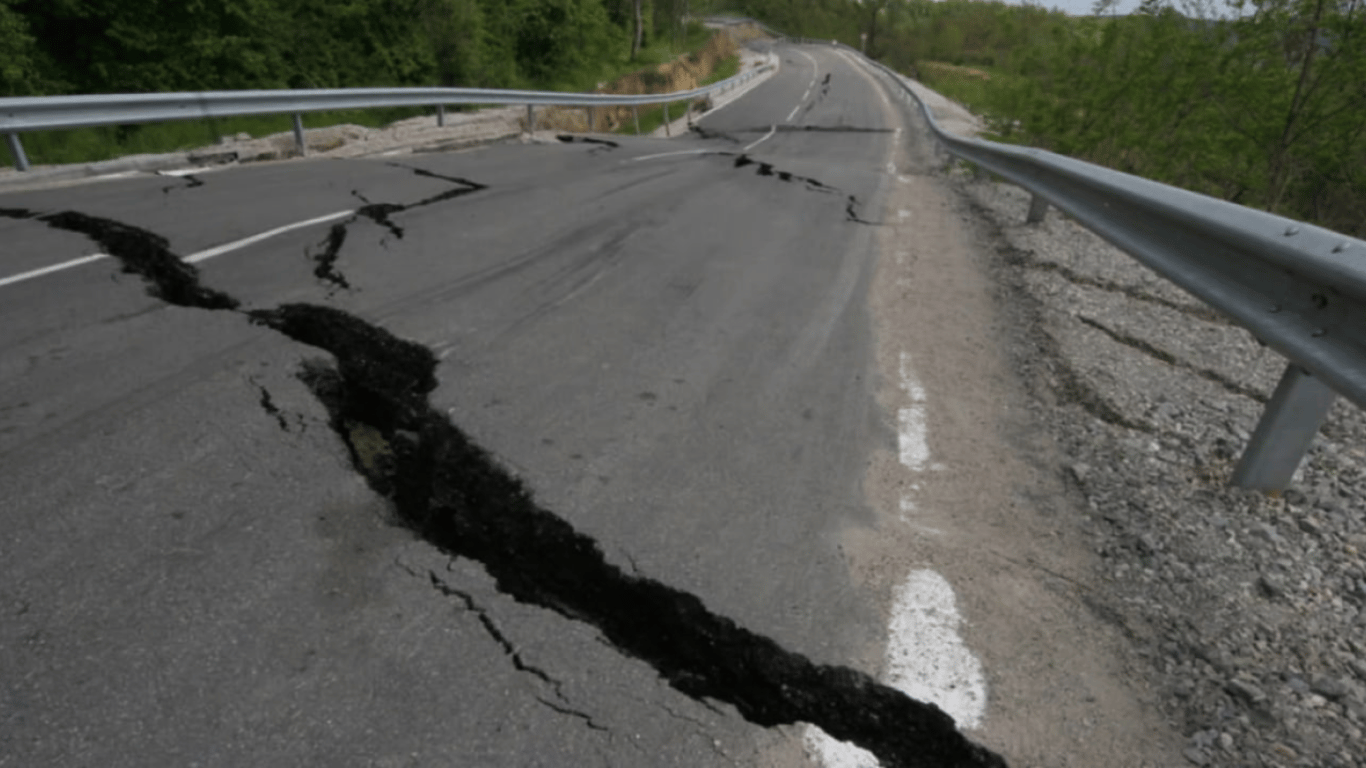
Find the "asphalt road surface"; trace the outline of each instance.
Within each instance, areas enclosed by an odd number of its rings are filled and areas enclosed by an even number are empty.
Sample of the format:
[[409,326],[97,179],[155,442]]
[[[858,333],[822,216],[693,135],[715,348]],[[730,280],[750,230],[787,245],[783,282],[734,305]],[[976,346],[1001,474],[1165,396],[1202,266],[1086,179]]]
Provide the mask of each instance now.
[[[767,764],[790,717],[724,670],[774,667],[774,696],[819,699],[857,721],[865,684],[803,671],[787,652],[835,666],[882,642],[881,608],[851,584],[838,533],[870,515],[859,487],[870,447],[887,441],[876,401],[867,292],[872,241],[901,119],[875,84],[836,51],[784,47],[781,73],[701,122],[708,136],[493,146],[467,152],[358,160],[285,162],[177,178],[140,178],[0,195],[0,280],[100,252],[113,255],[0,286],[0,766],[506,766]],[[460,525],[424,528],[424,513],[455,508]],[[164,264],[167,253],[197,262],[198,283]],[[220,253],[208,249],[332,215]],[[466,438],[525,483],[530,502]],[[679,627],[715,624],[695,637]],[[689,664],[723,670],[708,679]]]

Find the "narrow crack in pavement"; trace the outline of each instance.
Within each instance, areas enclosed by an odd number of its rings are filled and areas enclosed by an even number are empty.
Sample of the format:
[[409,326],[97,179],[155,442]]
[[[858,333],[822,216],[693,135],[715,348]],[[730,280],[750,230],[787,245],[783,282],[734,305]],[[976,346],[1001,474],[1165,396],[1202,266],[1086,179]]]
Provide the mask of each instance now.
[[[418,176],[437,179],[456,185],[451,189],[408,204],[386,203],[374,203],[358,190],[352,190],[352,195],[361,201],[362,206],[344,221],[331,226],[325,240],[306,248],[305,256],[315,263],[314,276],[330,285],[328,296],[332,296],[338,290],[351,290],[352,286],[342,273],[337,269],[336,264],[349,233],[350,226],[363,217],[384,228],[397,239],[403,239],[405,230],[392,220],[391,216],[398,213],[450,200],[486,189],[486,185],[465,178],[449,176],[423,169],[390,162],[389,166],[410,171]],[[319,249],[315,254],[314,247]]]
[[[737,156],[732,167],[741,168],[751,165],[756,165],[756,174],[760,176],[775,176],[780,180],[786,182],[798,181],[804,183],[810,190],[828,194],[842,194],[842,191],[811,177],[801,176],[787,171],[777,170],[773,164],[755,160],[747,154],[742,153]],[[878,225],[878,223],[864,219],[858,215],[856,209],[860,204],[856,196],[852,194],[847,194],[845,212],[847,221],[869,225]]]
[[563,683],[541,668],[526,662],[521,653],[497,624],[487,609],[478,603],[471,594],[455,587],[438,577],[434,571],[428,570],[429,584],[442,595],[446,597],[455,597],[463,603],[465,610],[474,613],[487,634],[499,645],[517,670],[531,675],[551,687],[557,698],[564,702],[568,701],[563,692]]
[[557,134],[556,137],[561,143],[586,143],[598,145],[610,149],[616,149],[620,147],[619,143],[614,141],[595,137],[570,134]]
[[[743,140],[726,132],[705,128],[697,123],[693,123],[688,126],[688,130],[693,133],[697,134],[699,138],[706,139],[719,139],[738,144]],[[766,127],[763,129],[766,133],[770,128]]]
[[204,186],[205,182],[196,174],[158,174],[166,176],[168,175],[186,181],[180,185],[173,184],[163,187],[161,191],[165,195],[174,190],[186,190]]
[[351,290],[351,285],[341,272],[337,270],[335,264],[348,233],[347,227],[341,224],[334,224],[329,230],[327,237],[317,245],[321,250],[315,254],[311,248],[306,248],[305,255],[315,263],[314,276],[323,281],[332,284],[327,293],[330,298],[338,289]]
[[[649,663],[671,687],[699,701],[729,703],[748,721],[764,727],[811,722],[836,739],[854,743],[877,756],[885,768],[975,768],[1005,766],[1003,758],[964,737],[945,712],[850,668],[818,664],[707,609],[698,597],[653,580],[627,574],[607,562],[598,543],[536,503],[527,487],[428,402],[428,394],[435,389],[437,360],[431,350],[332,307],[289,303],[274,309],[245,312],[251,321],[334,356],[335,364],[306,359],[298,376],[328,411],[330,425],[349,451],[353,465],[375,491],[392,502],[396,521],[445,553],[479,562],[506,596],[594,626],[615,651]],[[151,293],[180,306],[239,312],[237,300],[199,285],[197,272],[168,250],[165,238],[134,227],[69,211],[36,218],[50,225],[86,234],[148,283]]]
[[565,705],[556,703],[539,696],[535,699],[543,705],[555,712],[582,720],[589,729],[597,731],[610,732],[610,729],[596,722],[589,714]]
[[254,378],[250,377],[247,379],[257,387],[260,396],[258,402],[264,411],[269,415],[274,418],[282,431],[290,432],[288,423],[283,412],[276,406],[270,393],[267,389]]

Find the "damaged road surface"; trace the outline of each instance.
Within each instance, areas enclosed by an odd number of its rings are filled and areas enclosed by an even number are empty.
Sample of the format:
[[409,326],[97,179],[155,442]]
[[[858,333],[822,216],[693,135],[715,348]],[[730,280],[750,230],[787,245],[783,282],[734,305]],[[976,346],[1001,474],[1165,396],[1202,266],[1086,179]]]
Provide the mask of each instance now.
[[[871,518],[858,489],[868,450],[883,441],[865,302],[893,119],[860,80],[836,68],[809,117],[823,125],[836,109],[866,131],[786,131],[743,153],[727,140],[703,140],[728,156],[659,156],[688,145],[631,137],[503,146],[411,160],[320,161],[215,171],[165,194],[162,177],[0,195],[0,496],[0,766],[305,764],[334,766],[807,765],[806,725],[872,752],[884,766],[1003,766],[938,708],[878,682],[883,597],[852,585],[841,536]],[[811,72],[781,75],[721,113],[749,128],[782,120]]]

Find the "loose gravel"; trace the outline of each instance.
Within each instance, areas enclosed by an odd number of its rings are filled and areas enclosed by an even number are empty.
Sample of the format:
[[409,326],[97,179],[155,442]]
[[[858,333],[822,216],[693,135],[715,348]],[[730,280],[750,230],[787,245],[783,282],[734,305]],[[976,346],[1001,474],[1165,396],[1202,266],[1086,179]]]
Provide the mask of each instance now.
[[1286,363],[1250,335],[1054,209],[1040,225],[1024,224],[1030,196],[1014,186],[989,180],[959,165],[946,171],[978,225],[1002,310],[1011,319],[1013,363],[1060,452],[1062,472],[1073,501],[1086,512],[1088,535],[1101,562],[1092,584],[1091,608],[1124,631],[1148,665],[1166,717],[1188,737],[1185,759],[1199,766],[1366,766],[1366,421],[1360,409],[1342,400],[1335,404],[1292,488],[1279,497],[1227,487],[1227,479]]

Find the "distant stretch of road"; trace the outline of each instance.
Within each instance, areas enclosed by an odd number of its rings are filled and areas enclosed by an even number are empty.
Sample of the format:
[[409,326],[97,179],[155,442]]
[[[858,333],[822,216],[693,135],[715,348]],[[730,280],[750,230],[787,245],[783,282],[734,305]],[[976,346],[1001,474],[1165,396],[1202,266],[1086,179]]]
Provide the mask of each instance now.
[[[645,766],[760,765],[781,743],[775,724],[816,721],[889,759],[909,743],[952,764],[991,765],[936,714],[841,666],[884,641],[877,597],[854,588],[836,534],[866,512],[860,486],[869,450],[881,435],[866,292],[899,112],[847,58],[829,49],[781,46],[782,71],[745,97],[701,119],[700,135],[671,141],[606,136],[395,158],[281,162],[181,177],[141,177],[0,196],[0,766]],[[876,708],[899,714],[878,730]]]

